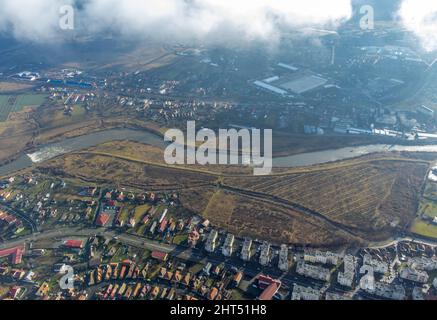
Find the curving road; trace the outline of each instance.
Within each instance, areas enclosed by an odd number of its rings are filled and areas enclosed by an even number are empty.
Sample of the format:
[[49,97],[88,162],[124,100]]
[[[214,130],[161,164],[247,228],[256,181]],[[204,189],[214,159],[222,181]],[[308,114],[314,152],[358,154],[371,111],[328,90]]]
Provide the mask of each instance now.
[[18,217],[26,223],[28,224],[31,229],[32,234],[33,233],[37,233],[38,231],[38,227],[37,223],[33,220],[26,214],[21,211],[8,206],[1,202],[0,206],[0,210],[2,210],[14,216]]

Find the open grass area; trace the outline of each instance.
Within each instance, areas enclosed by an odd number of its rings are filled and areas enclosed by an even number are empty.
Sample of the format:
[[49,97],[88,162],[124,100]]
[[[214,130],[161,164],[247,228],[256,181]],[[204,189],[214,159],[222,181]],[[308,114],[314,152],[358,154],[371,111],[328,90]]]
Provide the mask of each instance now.
[[123,222],[123,223],[127,223],[129,219],[131,211],[133,210],[133,206],[129,205],[126,205],[125,207],[124,205],[121,211],[119,220]]
[[422,220],[417,219],[419,220],[416,220],[411,229],[411,233],[412,232],[418,235],[427,237],[437,239],[437,226]]
[[[189,272],[194,275],[198,274],[204,267],[206,265],[201,262],[200,263],[194,264],[193,265],[189,267]],[[206,264],[206,259],[205,262]]]
[[429,181],[428,181],[425,188],[423,196],[428,199],[432,200],[437,201],[437,183]]
[[0,286],[0,299],[4,299],[7,295],[9,291],[9,287],[7,286]]
[[183,235],[178,235],[174,237],[173,242],[173,244],[177,245],[186,244],[188,240],[188,235],[186,234],[181,234]]
[[47,95],[41,94],[27,94],[29,95],[10,96],[4,95],[0,95],[0,121],[6,121],[11,113],[18,112],[22,110],[26,107],[40,106],[44,101],[47,97]]
[[145,204],[145,205],[138,206],[135,208],[134,215],[133,217],[136,223],[142,222],[141,221],[141,220],[144,216],[150,209],[151,208],[150,205]]
[[435,202],[424,198],[421,202],[419,208],[418,214],[421,216],[426,216],[432,219],[435,219],[433,218],[437,217],[437,203]]
[[42,104],[48,96],[44,94],[29,94],[27,95],[22,95],[18,96],[15,105],[17,109],[21,109],[25,107],[34,106],[38,106]]
[[216,221],[220,220],[222,225],[225,225],[229,223],[238,200],[234,195],[228,194],[222,191],[217,191],[211,198],[205,210],[204,214],[205,218],[212,219]]
[[33,87],[35,86],[33,84],[25,83],[10,82],[6,81],[1,81],[0,84],[0,92],[12,92],[29,89]]

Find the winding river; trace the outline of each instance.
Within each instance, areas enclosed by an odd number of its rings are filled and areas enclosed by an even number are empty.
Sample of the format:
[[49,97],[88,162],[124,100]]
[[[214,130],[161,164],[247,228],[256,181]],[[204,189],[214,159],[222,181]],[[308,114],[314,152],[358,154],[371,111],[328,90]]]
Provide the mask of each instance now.
[[[41,147],[36,152],[22,156],[9,164],[0,167],[0,175],[7,175],[16,171],[27,168],[36,163],[40,163],[60,155],[92,147],[105,142],[128,140],[139,142],[162,148],[166,147],[166,142],[160,137],[150,132],[130,129],[111,129],[103,131],[92,133],[77,137],[66,139],[60,142],[54,143]],[[274,167],[289,167],[287,168],[313,165],[348,159],[354,158],[373,153],[401,151],[414,152],[437,152],[437,145],[406,146],[400,145],[375,144],[363,146],[328,150],[274,158],[273,163]]]

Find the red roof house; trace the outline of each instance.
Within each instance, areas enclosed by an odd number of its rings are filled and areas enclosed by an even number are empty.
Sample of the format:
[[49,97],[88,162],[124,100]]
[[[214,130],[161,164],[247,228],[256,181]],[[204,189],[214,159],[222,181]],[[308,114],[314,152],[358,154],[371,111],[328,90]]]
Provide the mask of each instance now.
[[271,284],[276,283],[280,286],[281,284],[282,283],[278,280],[272,278],[268,276],[262,275],[261,274],[258,278],[258,284],[259,288],[263,290],[268,288]]
[[268,301],[272,300],[273,296],[277,293],[280,287],[280,285],[276,282],[274,282],[266,288],[259,297],[259,300],[264,301]]
[[166,261],[168,258],[168,254],[163,252],[157,251],[153,251],[151,256],[155,259],[161,261]]
[[160,225],[160,230],[159,228],[160,233],[163,233],[165,230],[168,224],[167,219],[164,218]]
[[97,218],[96,223],[97,226],[102,227],[106,226],[109,221],[110,217],[109,214],[105,213],[101,213]]
[[64,242],[64,246],[71,249],[83,249],[84,245],[84,241],[82,240],[68,240]]
[[11,261],[13,265],[19,264],[22,262],[22,258],[24,251],[24,245],[22,246],[20,246],[8,249],[2,250],[0,252],[0,257],[4,257],[11,256]]

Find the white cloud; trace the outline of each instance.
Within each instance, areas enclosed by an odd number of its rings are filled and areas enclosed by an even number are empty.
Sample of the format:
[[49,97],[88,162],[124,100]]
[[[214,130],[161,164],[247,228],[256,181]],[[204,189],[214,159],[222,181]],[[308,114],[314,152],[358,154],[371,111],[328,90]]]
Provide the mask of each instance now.
[[188,38],[203,38],[212,35],[219,38],[236,37],[243,39],[258,39],[265,40],[277,36],[281,29],[290,29],[305,26],[314,26],[337,25],[344,19],[350,18],[352,10],[350,0],[209,0],[149,0],[145,1],[139,0],[122,1],[114,0],[92,0],[86,8],[88,16],[87,21],[92,21],[93,28],[112,28],[128,34],[139,34],[152,35],[156,33],[160,35]]
[[122,0],[0,0],[0,31],[12,33],[17,37],[34,40],[48,39],[61,32],[58,27],[59,13],[59,6],[72,2],[84,4],[82,9],[76,13],[76,21],[80,21],[81,31],[91,33],[110,30],[116,31],[128,36],[139,37],[171,37],[177,40],[194,39],[227,41],[234,38],[239,41],[276,39],[281,33],[305,26],[316,27],[335,27],[351,17],[352,11],[351,0]]
[[9,33],[18,38],[37,41],[45,40],[53,36],[59,27],[59,10],[62,5],[70,4],[73,2],[69,0],[0,0],[0,31]]
[[429,51],[433,51],[437,50],[437,0],[403,0],[399,10],[398,14],[403,24],[407,29],[415,34],[421,41],[425,49]]

